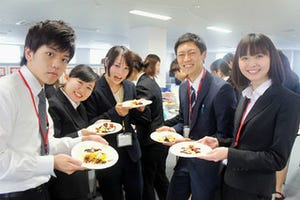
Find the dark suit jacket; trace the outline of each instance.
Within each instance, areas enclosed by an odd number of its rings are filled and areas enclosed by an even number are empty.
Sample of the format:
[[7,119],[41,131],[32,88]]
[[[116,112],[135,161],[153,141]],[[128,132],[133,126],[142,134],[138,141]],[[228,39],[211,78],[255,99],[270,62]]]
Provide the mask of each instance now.
[[[84,102],[87,112],[90,123],[94,123],[96,121],[100,119],[109,119],[114,122],[121,124],[123,120],[125,127],[125,132],[129,132],[132,133],[133,142],[132,146],[123,147],[129,155],[132,161],[136,161],[140,159],[141,155],[141,152],[136,132],[132,128],[131,124],[142,123],[144,119],[147,120],[147,117],[143,118],[143,114],[136,109],[131,109],[129,113],[124,117],[119,116],[115,109],[116,102],[109,86],[104,76],[102,76],[96,83],[95,89],[90,97]],[[136,99],[136,89],[133,83],[129,81],[125,80],[122,82],[124,90],[124,101],[129,100]],[[103,137],[109,142],[109,144],[113,147],[118,151],[117,142],[117,134],[111,134]],[[146,123],[150,121],[144,122]]]
[[[293,145],[299,127],[300,117],[299,106],[300,108],[300,97],[281,86],[270,86],[265,92],[256,102],[248,114],[245,120],[240,136],[239,144],[236,148],[232,146],[233,139],[230,141],[220,139],[220,144],[230,146],[228,154],[228,163],[225,175],[225,182],[232,187],[255,194],[262,194],[269,196],[275,192],[275,172],[285,167]],[[235,120],[235,135],[240,124],[241,117],[245,106],[245,98],[242,97],[236,111]]]
[[[77,130],[78,131],[88,126],[88,121],[84,106],[80,105],[77,109],[79,111],[76,111],[70,102],[59,88],[56,93],[49,99],[49,112],[53,120],[54,124],[54,136],[58,138],[65,137],[70,137],[74,138],[78,136]],[[68,175],[62,172],[55,170],[57,178],[51,177],[49,184],[49,192],[52,197],[59,198],[64,198],[87,197],[89,190],[88,171],[78,171],[72,174],[73,175]]]
[[[162,96],[160,88],[156,82],[145,73],[139,78],[139,79],[136,86],[137,93],[137,97],[140,98],[144,98],[153,102],[148,106],[150,113],[149,119],[151,122],[145,125],[143,125],[137,124],[136,128],[141,145],[143,145],[158,144],[152,140],[151,141],[150,134],[153,132],[164,124],[163,113],[162,100]],[[160,145],[158,145],[162,147],[164,146]]]
[[[232,86],[221,79],[213,76],[207,71],[200,91],[193,109],[192,119],[190,129],[190,139],[197,140],[205,136],[226,137],[231,137],[233,129],[233,121],[236,104],[234,93]],[[213,187],[217,185],[219,180],[218,172],[220,165],[220,163],[206,161],[199,159],[189,159],[179,158],[177,165],[176,164],[175,170],[182,170],[190,172],[197,173],[198,179],[202,179],[200,185],[206,185],[209,187]],[[188,85],[187,81],[184,81],[180,86],[179,92],[180,108],[180,116],[179,123],[174,126],[176,132],[181,133],[183,132],[183,126],[189,124],[189,108]]]

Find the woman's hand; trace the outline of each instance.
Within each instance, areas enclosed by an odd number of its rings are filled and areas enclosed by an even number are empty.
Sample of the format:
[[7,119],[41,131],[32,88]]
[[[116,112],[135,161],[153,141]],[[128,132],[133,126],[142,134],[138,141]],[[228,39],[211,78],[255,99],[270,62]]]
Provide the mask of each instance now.
[[82,136],[82,141],[95,141],[103,144],[108,145],[108,143],[104,138],[99,135],[89,135],[87,136]]
[[207,145],[213,149],[219,146],[219,143],[217,139],[213,137],[206,136],[202,138],[203,139],[198,140],[198,142],[203,144]]
[[206,154],[204,154],[197,157],[205,160],[217,162],[228,158],[228,148],[226,147],[218,147],[214,149]]
[[123,117],[126,116],[129,112],[130,108],[128,107],[123,107],[121,103],[117,103],[115,107],[116,111],[118,114],[118,115]]

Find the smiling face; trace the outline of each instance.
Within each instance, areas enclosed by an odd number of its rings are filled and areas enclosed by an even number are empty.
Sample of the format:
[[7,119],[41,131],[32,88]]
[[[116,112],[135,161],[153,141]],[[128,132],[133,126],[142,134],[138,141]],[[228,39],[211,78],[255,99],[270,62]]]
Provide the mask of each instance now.
[[36,52],[31,51],[29,48],[25,47],[25,55],[27,60],[27,64],[26,65],[28,68],[38,80],[42,86],[44,83],[49,84],[53,84],[62,74],[66,68],[67,65],[69,61],[69,53],[68,51],[64,52],[59,51],[54,48],[56,47],[54,47],[44,45],[40,47],[39,47]]
[[194,81],[200,74],[203,68],[203,64],[206,56],[206,50],[205,52],[201,52],[199,48],[196,46],[194,42],[186,42],[181,44],[180,44],[177,49],[177,60],[180,67],[185,74],[187,74],[191,81]]
[[73,102],[79,103],[82,101],[86,100],[91,94],[94,88],[96,81],[88,82],[82,81],[81,79],[73,77],[69,77],[64,87],[63,88],[64,91]]
[[254,89],[255,89],[264,82],[269,79],[269,77],[268,73],[270,69],[270,56],[262,53],[259,53],[251,56],[249,52],[249,50],[247,54],[248,55],[242,56],[240,57],[238,63],[239,61],[239,67],[242,74],[250,81],[253,88]]
[[[106,77],[109,81],[112,84],[116,86],[121,84],[123,80],[125,80],[127,76],[129,73],[129,68],[126,62],[124,57],[121,55],[118,55],[114,61],[113,65],[109,68],[110,72],[108,77],[108,74]],[[107,60],[106,61],[107,63]]]

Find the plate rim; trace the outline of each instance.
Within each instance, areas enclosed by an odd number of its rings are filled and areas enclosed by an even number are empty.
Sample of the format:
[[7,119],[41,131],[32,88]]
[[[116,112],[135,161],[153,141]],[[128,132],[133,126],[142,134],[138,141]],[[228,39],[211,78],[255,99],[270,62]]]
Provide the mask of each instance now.
[[205,146],[205,148],[209,148],[210,151],[213,149],[207,145],[200,143],[199,143],[195,141],[182,141],[184,142],[180,142],[173,145],[169,148],[170,153],[171,153],[176,156],[186,158],[197,158],[200,154],[201,156],[201,153],[197,155],[181,154],[176,154],[176,152],[174,152],[174,149],[178,146],[185,144],[186,145],[193,144],[197,144],[201,146]]
[[134,99],[130,100],[127,100],[123,102],[122,101],[122,105],[123,107],[136,108],[149,105],[152,104],[152,100],[144,99],[143,99],[145,102],[146,103],[141,105],[127,106],[123,106],[124,103],[129,103],[135,100],[141,100],[139,99]]
[[[95,141],[82,141],[73,146],[73,147],[71,151],[71,157],[75,159],[80,160],[82,162],[81,166],[90,169],[105,169],[111,167],[116,164],[119,159],[119,157],[118,153],[112,146],[103,144],[99,142]],[[110,164],[104,165],[106,164],[89,164],[85,163],[79,158],[74,155],[76,150],[76,148],[80,148],[78,147],[84,143],[91,143],[103,147],[101,148],[106,148],[117,158],[112,161],[108,163]]]
[[178,139],[184,138],[182,135],[176,132],[167,131],[163,131],[157,132],[159,131],[155,131],[150,134],[150,138],[154,141],[161,143],[165,143],[157,140],[155,140],[154,135],[159,134],[165,133],[168,134],[166,133],[171,134],[178,136],[182,136],[177,138]]
[[103,133],[96,133],[98,134],[102,134],[106,135],[113,134],[117,133],[122,130],[122,125],[116,122],[111,122],[112,121],[108,122],[101,122],[95,123],[86,128],[90,131],[93,131],[94,133],[94,130],[90,130],[90,128],[88,127],[96,126],[98,124],[100,125],[106,123],[111,123],[115,125],[116,126],[116,130],[112,131],[113,132]]

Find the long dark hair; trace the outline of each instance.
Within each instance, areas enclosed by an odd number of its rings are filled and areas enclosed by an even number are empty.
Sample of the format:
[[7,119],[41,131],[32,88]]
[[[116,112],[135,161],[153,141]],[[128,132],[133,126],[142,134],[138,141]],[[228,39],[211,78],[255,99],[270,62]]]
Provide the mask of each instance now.
[[239,58],[248,54],[248,51],[251,56],[261,53],[265,55],[270,55],[270,69],[268,73],[269,78],[272,80],[272,84],[277,85],[281,85],[284,79],[284,72],[280,58],[277,50],[270,38],[262,34],[250,33],[241,39],[237,47],[234,58],[232,73],[232,78],[239,90],[242,90],[248,86],[250,82],[241,72],[239,66]]

